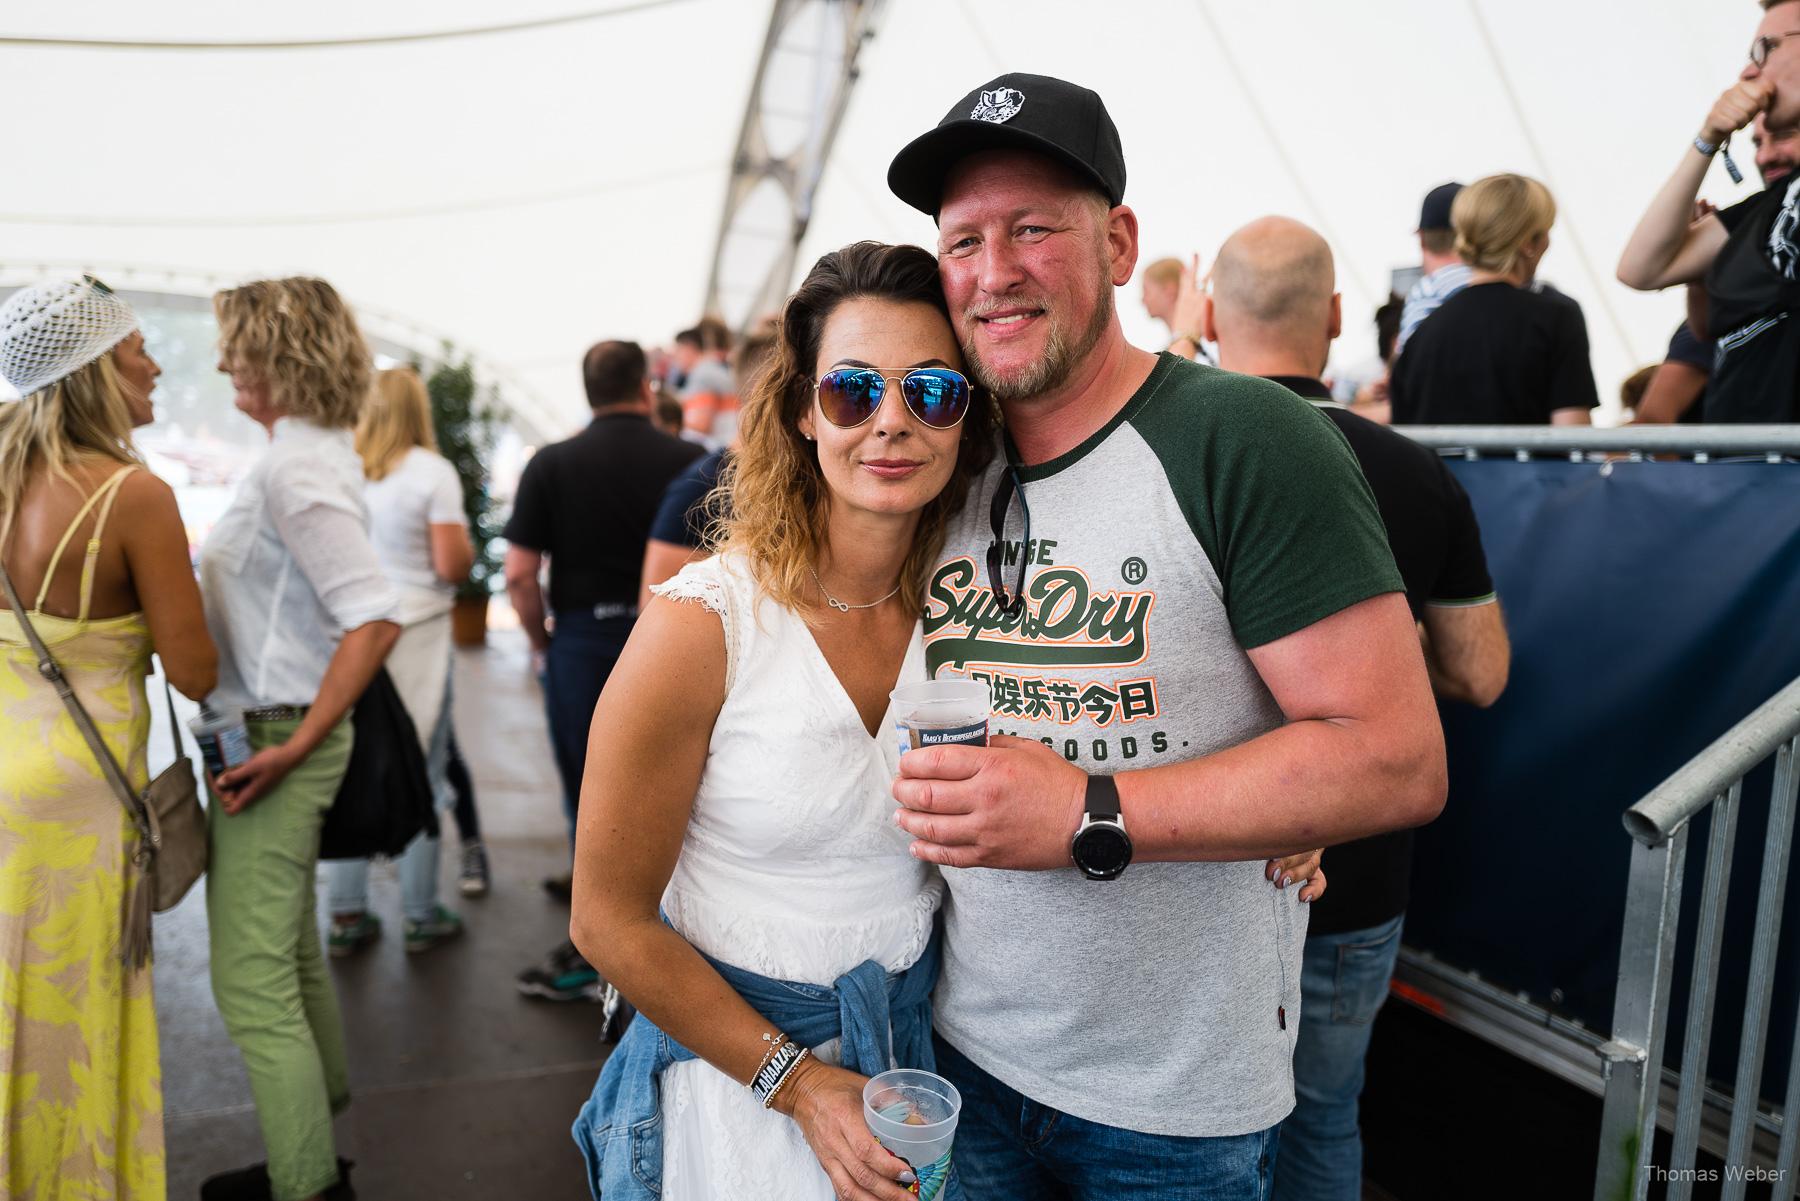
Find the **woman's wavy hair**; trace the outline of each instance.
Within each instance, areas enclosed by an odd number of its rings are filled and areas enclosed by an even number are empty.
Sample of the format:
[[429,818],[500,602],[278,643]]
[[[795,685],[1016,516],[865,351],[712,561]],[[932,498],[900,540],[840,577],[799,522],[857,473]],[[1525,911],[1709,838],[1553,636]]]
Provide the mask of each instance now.
[[274,404],[281,413],[306,419],[330,428],[355,427],[371,382],[371,354],[350,310],[330,283],[312,277],[292,278],[258,281],[217,293],[212,299],[220,330],[221,355],[227,364],[269,384]]
[[122,465],[143,465],[143,460],[133,443],[128,385],[117,371],[113,350],[19,401],[0,404],[0,549],[8,543],[19,501],[31,472],[40,464],[50,475],[72,482],[71,467],[84,458],[110,459]]
[[433,428],[429,393],[418,372],[410,366],[378,371],[356,427],[355,447],[364,464],[366,478],[374,482],[386,478],[412,448],[419,447],[435,452],[437,447]]
[[[740,407],[740,448],[730,461],[708,506],[721,515],[709,529],[708,541],[725,550],[743,551],[759,586],[775,601],[805,616],[818,609],[810,573],[825,542],[828,489],[814,445],[802,435],[798,423],[814,402],[815,369],[825,326],[836,308],[848,300],[867,298],[929,305],[949,321],[935,256],[919,247],[863,241],[826,254],[817,261],[783,309],[773,356]],[[962,425],[957,464],[944,490],[923,508],[913,546],[902,569],[900,597],[913,614],[921,609],[929,576],[951,518],[965,503],[971,482],[992,459],[999,416],[990,398],[978,388]]]

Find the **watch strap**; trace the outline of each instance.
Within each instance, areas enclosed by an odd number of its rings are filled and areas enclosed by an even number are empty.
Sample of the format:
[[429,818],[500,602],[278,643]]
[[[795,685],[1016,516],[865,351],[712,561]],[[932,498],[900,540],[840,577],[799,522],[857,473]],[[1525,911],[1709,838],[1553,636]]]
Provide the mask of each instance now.
[[1116,783],[1110,776],[1090,774],[1087,778],[1085,804],[1085,812],[1091,820],[1120,820],[1122,813],[1119,795]]

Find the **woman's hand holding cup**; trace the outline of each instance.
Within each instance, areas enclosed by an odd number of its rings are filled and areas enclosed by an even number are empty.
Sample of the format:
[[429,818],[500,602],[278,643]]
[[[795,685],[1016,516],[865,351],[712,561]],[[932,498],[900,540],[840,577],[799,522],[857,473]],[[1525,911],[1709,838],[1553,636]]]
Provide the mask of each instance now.
[[791,1077],[774,1098],[772,1107],[794,1119],[828,1176],[839,1201],[913,1201],[913,1196],[900,1181],[911,1175],[905,1163],[882,1146],[869,1129],[864,1115],[863,1090],[868,1078],[809,1056],[793,1069]]

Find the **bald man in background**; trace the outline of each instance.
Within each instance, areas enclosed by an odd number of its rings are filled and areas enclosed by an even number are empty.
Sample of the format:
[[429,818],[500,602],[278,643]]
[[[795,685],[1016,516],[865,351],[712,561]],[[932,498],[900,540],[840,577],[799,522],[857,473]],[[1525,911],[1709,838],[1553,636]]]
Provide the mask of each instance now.
[[[1227,240],[1214,264],[1212,292],[1201,310],[1204,336],[1218,344],[1222,369],[1269,378],[1313,402],[1345,435],[1372,489],[1421,635],[1434,688],[1440,697],[1485,707],[1497,699],[1506,681],[1511,653],[1468,496],[1435,453],[1336,404],[1319,378],[1342,321],[1331,250],[1319,234],[1295,220],[1269,216],[1244,227]],[[1276,1201],[1356,1201],[1361,1195],[1362,1155],[1357,1110],[1373,1019],[1388,991],[1408,898],[1413,834],[1403,830],[1328,849],[1331,889],[1313,905],[1303,962],[1301,1019],[1294,1060],[1296,1107],[1281,1128],[1274,1191]]]

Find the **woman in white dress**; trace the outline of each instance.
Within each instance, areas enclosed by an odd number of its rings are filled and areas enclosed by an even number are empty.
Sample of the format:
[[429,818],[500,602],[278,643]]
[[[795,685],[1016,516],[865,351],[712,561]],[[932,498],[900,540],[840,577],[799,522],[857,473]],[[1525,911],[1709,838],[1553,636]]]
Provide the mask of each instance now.
[[585,956],[639,1008],[573,1131],[605,1200],[752,1198],[906,1200],[905,1164],[882,1149],[865,1127],[860,1093],[867,1076],[894,1066],[931,1068],[928,998],[938,959],[933,927],[943,883],[891,823],[898,750],[888,717],[890,690],[926,676],[918,613],[945,524],[993,449],[994,412],[963,378],[932,255],[916,247],[860,243],[822,257],[784,309],[777,358],[742,409],[742,449],[725,479],[733,509],[722,551],[657,587],[596,709],[578,821],[572,937]]

